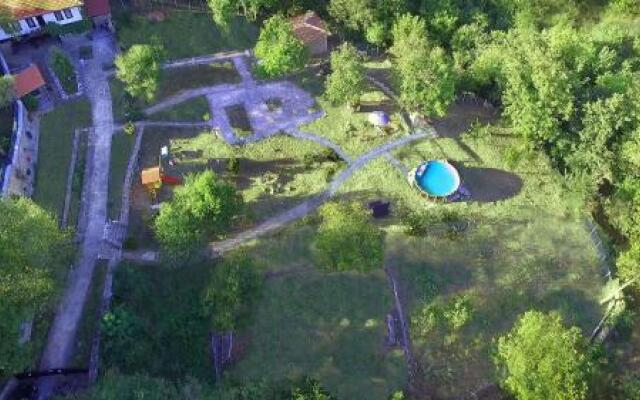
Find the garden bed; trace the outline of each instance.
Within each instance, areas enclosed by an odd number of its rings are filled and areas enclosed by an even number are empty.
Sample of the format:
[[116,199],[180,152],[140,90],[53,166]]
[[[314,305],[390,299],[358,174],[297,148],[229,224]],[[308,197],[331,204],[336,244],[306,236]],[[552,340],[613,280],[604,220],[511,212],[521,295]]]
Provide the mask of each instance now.
[[10,105],[0,108],[0,165],[10,152],[14,121],[14,116],[13,107]]
[[229,120],[230,124],[233,129],[236,136],[239,137],[245,137],[249,136],[253,133],[250,121],[247,112],[243,104],[234,105],[225,107],[225,111]]
[[54,47],[51,51],[50,58],[50,66],[66,95],[72,95],[78,92],[78,83],[74,66],[66,55],[60,50]]

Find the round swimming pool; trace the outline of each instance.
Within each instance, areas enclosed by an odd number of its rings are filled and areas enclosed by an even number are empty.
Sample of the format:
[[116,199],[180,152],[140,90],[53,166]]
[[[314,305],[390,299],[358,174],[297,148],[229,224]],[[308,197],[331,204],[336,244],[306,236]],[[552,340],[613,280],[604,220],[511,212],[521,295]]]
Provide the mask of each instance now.
[[421,165],[416,169],[415,176],[415,180],[419,188],[430,196],[439,197],[445,197],[454,193],[460,185],[460,177],[457,170],[453,166],[447,162],[442,160],[431,160]]

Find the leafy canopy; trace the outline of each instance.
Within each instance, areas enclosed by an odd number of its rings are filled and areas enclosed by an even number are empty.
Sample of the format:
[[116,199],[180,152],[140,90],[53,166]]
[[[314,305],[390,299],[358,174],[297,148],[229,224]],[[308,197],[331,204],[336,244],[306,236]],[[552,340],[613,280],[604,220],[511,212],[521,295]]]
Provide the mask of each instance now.
[[587,382],[591,367],[590,361],[585,353],[586,344],[578,327],[565,328],[558,314],[546,314],[535,311],[529,311],[522,315],[509,333],[498,340],[498,349],[495,361],[500,373],[502,383],[518,400],[582,400],[587,398],[588,389]]
[[164,49],[159,45],[146,45],[138,44],[132,46],[128,51],[120,55],[116,59],[115,64],[117,69],[116,74],[117,78],[126,84],[126,90],[131,96],[141,98],[147,101],[152,101],[157,94],[161,70],[161,64],[163,57]]
[[35,313],[45,311],[62,285],[64,275],[69,262],[71,253],[70,238],[68,233],[60,231],[53,217],[27,198],[0,199],[0,275],[0,338],[0,371],[18,371],[29,365],[31,361],[28,348],[18,344],[21,323],[30,318]]
[[278,14],[273,16],[266,20],[261,30],[258,41],[255,48],[255,54],[259,61],[258,69],[258,73],[266,77],[277,77],[294,71],[304,67],[308,58],[308,52],[301,40],[294,35],[292,24],[283,16]]
[[315,239],[314,248],[317,263],[320,267],[330,271],[367,271],[382,267],[384,254],[383,246],[384,240],[383,233],[370,222],[370,212],[357,203],[328,203],[319,210],[322,221]]
[[163,205],[154,223],[155,233],[165,252],[172,258],[188,257],[203,244],[209,236],[222,234],[231,224],[232,220],[240,211],[242,207],[242,199],[233,186],[221,180],[212,171],[208,170],[201,173],[187,176],[184,185],[176,189],[172,200]]
[[393,28],[393,45],[390,51],[393,56],[395,79],[400,92],[400,98],[403,105],[411,110],[420,112],[430,116],[444,116],[448,107],[455,98],[455,76],[451,62],[443,49],[439,47],[432,47],[426,37],[426,24],[421,18],[407,14],[399,18]]
[[362,64],[362,60],[355,47],[349,43],[344,43],[336,50],[331,55],[331,66],[332,72],[328,77],[326,83],[326,95],[329,100],[336,104],[345,104],[352,105],[358,103],[366,88],[366,84],[364,68]]

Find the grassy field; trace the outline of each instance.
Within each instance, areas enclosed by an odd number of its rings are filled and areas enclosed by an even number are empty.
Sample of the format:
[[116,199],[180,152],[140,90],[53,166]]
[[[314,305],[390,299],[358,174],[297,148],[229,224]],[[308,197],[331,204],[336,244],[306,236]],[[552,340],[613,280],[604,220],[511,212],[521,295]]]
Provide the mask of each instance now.
[[[174,68],[162,71],[156,98],[156,102],[179,92],[178,91],[222,84],[231,84],[239,82],[239,77],[232,63],[227,62],[189,67]],[[121,122],[126,121],[127,101],[124,84],[117,79],[113,79],[110,83],[113,105],[114,119]],[[205,107],[206,98],[196,103],[195,100],[184,103],[162,113],[173,113],[181,116],[186,113],[185,120],[202,120],[204,114],[209,112],[208,103]],[[140,109],[150,105],[140,100],[136,100],[135,106]]]
[[202,96],[187,101],[169,109],[151,115],[148,119],[156,121],[190,121],[194,122],[199,121],[205,121],[210,119],[210,108],[206,97]]
[[[168,145],[176,165],[165,168],[168,175],[181,176],[209,168],[235,184],[242,194],[245,201],[247,222],[254,220],[260,220],[298,204],[302,200],[319,193],[326,188],[328,181],[343,165],[330,160],[324,148],[314,143],[285,136],[277,136],[261,142],[240,147],[230,146],[210,132],[202,132],[186,129],[146,128],[140,156],[140,168],[146,168],[157,165],[161,147]],[[149,212],[150,198],[138,184],[134,186],[133,206],[137,213],[133,217],[141,231],[132,230],[131,236],[142,237],[145,242],[151,240],[151,236],[143,234],[147,222],[152,216]],[[165,185],[157,195],[160,200],[170,197],[172,187]],[[232,172],[229,167],[235,158],[238,170]]]
[[75,128],[91,126],[91,115],[89,102],[82,100],[77,102],[68,103],[57,107],[52,111],[44,115],[41,120],[39,145],[38,166],[34,196],[34,200],[39,204],[56,215],[60,216],[63,209],[67,176],[72,150],[73,133]]
[[111,151],[111,165],[109,185],[108,212],[108,217],[115,220],[119,218],[121,208],[122,190],[127,168],[131,153],[135,140],[135,136],[128,135],[120,131],[113,135]]
[[85,167],[87,154],[88,142],[89,140],[88,133],[84,132],[79,136],[77,157],[73,176],[72,185],[71,202],[69,210],[68,223],[67,221],[68,226],[73,227],[77,226],[81,203],[81,198],[84,181]]
[[219,29],[214,23],[211,16],[205,13],[175,12],[167,14],[167,18],[161,22],[152,22],[142,15],[136,15],[126,11],[115,14],[115,22],[118,27],[118,40],[120,45],[126,49],[135,44],[144,44],[153,43],[157,40],[163,45],[170,59],[176,59],[208,54],[229,50],[242,50],[254,47],[258,32],[257,27],[242,18],[235,18],[226,31]]
[[[382,144],[406,134],[408,130],[403,121],[396,105],[386,96],[374,87],[369,87],[367,92],[362,96],[359,110],[355,111],[343,106],[333,105],[322,97],[324,91],[322,79],[311,73],[306,73],[296,77],[296,83],[314,95],[319,106],[326,112],[326,116],[303,127],[300,129],[328,138],[342,147],[346,153],[352,156],[358,156]],[[378,128],[367,122],[370,111],[385,111],[391,116],[391,124],[385,129]]]

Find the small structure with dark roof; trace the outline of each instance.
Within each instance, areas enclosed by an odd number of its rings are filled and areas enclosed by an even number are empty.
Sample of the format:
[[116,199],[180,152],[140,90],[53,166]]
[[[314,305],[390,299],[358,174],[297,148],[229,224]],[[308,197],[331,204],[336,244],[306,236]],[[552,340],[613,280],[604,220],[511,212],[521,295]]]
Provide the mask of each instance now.
[[377,219],[382,218],[389,216],[390,212],[390,201],[385,201],[378,200],[369,202],[368,207],[372,212],[373,217]]
[[291,18],[291,22],[293,26],[294,34],[302,41],[309,51],[312,56],[317,56],[327,53],[328,49],[328,37],[330,33],[325,22],[313,11],[308,11],[307,13]]

